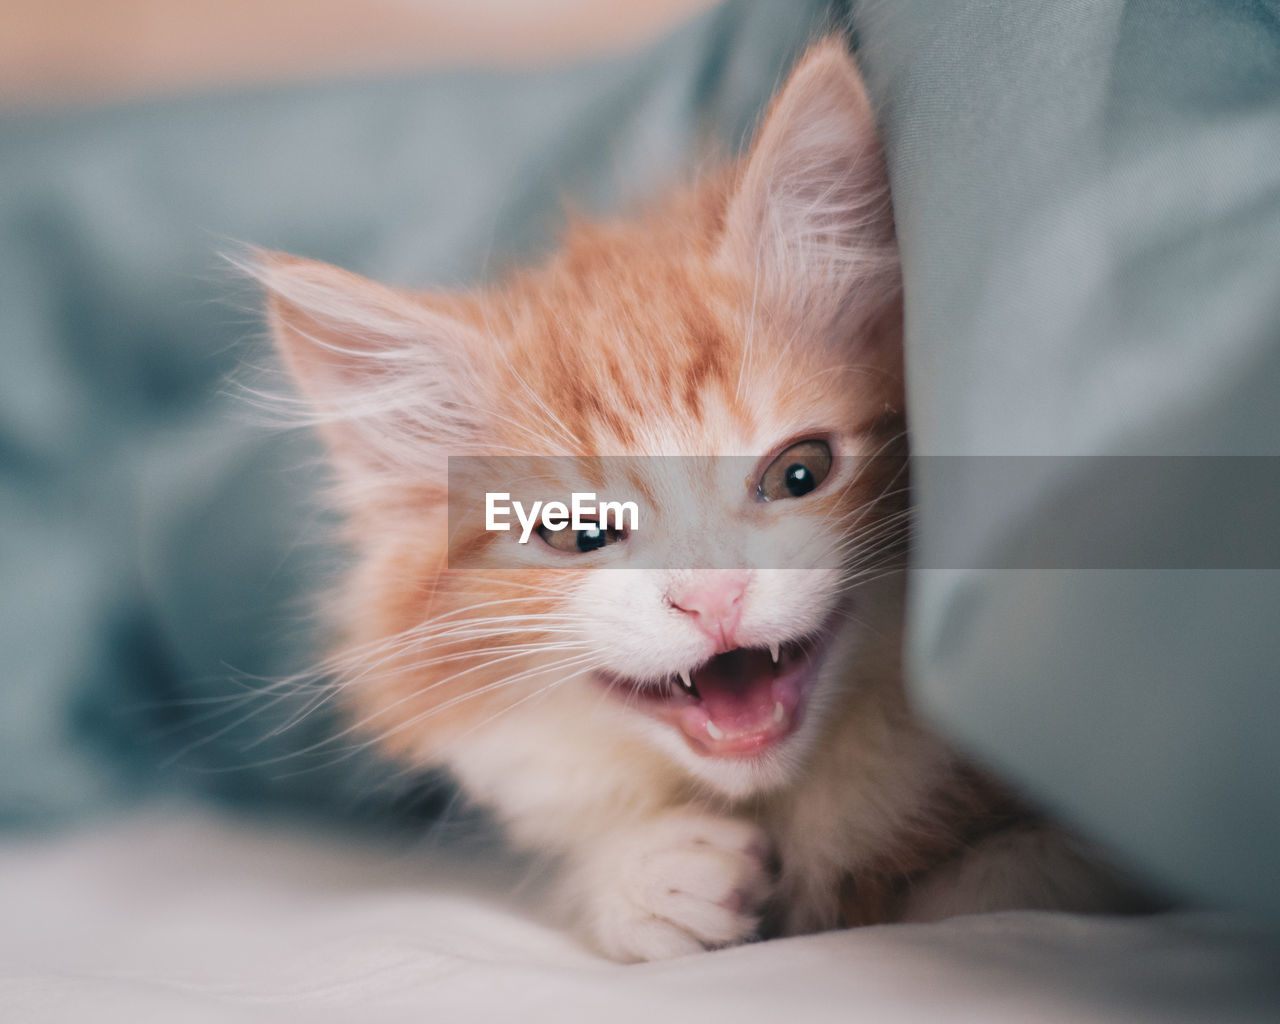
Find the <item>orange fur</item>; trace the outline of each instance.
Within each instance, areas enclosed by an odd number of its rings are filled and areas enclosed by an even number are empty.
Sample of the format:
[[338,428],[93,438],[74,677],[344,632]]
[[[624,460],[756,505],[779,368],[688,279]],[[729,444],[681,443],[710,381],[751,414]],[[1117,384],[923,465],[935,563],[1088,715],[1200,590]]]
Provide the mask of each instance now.
[[[906,455],[899,285],[886,178],[867,95],[841,43],[829,40],[812,50],[772,108],[748,157],[630,220],[572,225],[558,255],[492,289],[454,296],[399,293],[309,261],[266,254],[259,267],[278,344],[334,452],[355,566],[340,593],[335,615],[349,672],[344,691],[353,720],[395,757],[450,766],[472,797],[496,810],[518,841],[565,855],[577,884],[571,897],[600,947],[621,958],[647,958],[752,936],[765,900],[782,931],[829,926],[841,920],[868,921],[910,914],[909,885],[1010,819],[1008,797],[980,778],[913,717],[905,693],[899,660],[906,497],[901,462],[870,455]],[[750,501],[741,484],[694,477],[687,500],[705,513],[666,525],[672,545],[712,546],[761,533],[819,539],[819,555],[801,576],[751,575],[753,609],[742,646],[794,641],[835,614],[840,623],[803,727],[778,750],[741,764],[695,757],[592,677],[601,668],[638,674],[641,659],[669,657],[668,674],[717,653],[675,655],[702,642],[661,595],[679,573],[637,570],[605,587],[601,564],[588,559],[510,566],[508,537],[481,530],[474,518],[449,524],[444,455],[508,456],[511,476],[539,477],[545,490],[567,492],[574,473],[602,488],[612,472],[599,456],[768,456],[800,438],[828,438],[839,483],[777,507]],[[613,892],[615,860],[658,837],[675,844],[671,872],[697,874],[701,857],[725,844],[719,871],[738,887],[676,913]],[[660,511],[672,492],[634,462],[624,485]],[[454,501],[505,482],[477,473],[453,479]],[[759,843],[777,852],[781,870],[764,892]],[[559,462],[519,462],[520,456],[560,456]],[[851,592],[857,616],[840,611]]]

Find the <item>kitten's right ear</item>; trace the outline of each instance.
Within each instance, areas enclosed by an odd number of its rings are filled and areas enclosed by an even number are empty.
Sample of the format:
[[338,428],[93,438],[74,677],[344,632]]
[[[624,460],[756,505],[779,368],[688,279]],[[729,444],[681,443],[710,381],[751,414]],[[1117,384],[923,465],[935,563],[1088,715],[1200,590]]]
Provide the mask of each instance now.
[[258,252],[242,265],[267,291],[267,319],[279,354],[309,409],[303,419],[318,426],[341,465],[354,470],[438,470],[449,450],[466,449],[477,438],[479,393],[473,361],[480,349],[480,334],[465,323],[433,309],[414,296],[323,263],[270,252]]

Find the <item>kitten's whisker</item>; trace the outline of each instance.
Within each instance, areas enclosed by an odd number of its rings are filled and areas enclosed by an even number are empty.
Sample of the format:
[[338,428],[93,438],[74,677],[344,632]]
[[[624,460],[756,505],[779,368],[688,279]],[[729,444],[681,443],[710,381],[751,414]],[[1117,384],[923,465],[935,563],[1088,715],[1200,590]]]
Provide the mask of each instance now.
[[[410,673],[452,662],[472,660],[481,655],[494,655],[497,661],[508,660],[512,657],[559,653],[563,651],[580,651],[587,647],[585,643],[564,642],[533,647],[502,647],[479,651],[467,650],[443,657],[436,656],[396,667],[395,671],[386,674],[390,676]],[[467,668],[461,675],[485,669],[494,662],[484,662]],[[421,693],[434,688],[441,681],[436,681],[415,693]]]
[[874,521],[843,537],[835,547],[836,551],[843,554],[860,548],[869,543],[888,538],[904,543],[910,537],[909,526],[914,520],[913,510],[908,509]]
[[869,585],[880,580],[904,573],[906,567],[891,567],[881,572],[866,576],[848,580],[839,589],[839,593],[849,593],[861,587]]
[[818,526],[842,529],[859,525],[868,515],[877,510],[889,499],[910,494],[909,485],[892,490],[894,482],[899,474],[894,476],[877,495],[864,499],[851,509],[839,511],[839,499],[844,498],[850,490],[862,482],[867,467],[861,467],[859,471],[841,490],[836,500],[819,521]]
[[[482,721],[458,734],[459,738],[464,737],[525,702],[545,694],[585,673],[592,671],[594,666],[588,665],[572,672],[568,675],[554,680],[496,712]],[[339,763],[385,741],[387,734],[383,734],[348,750],[339,757],[320,766],[329,768],[335,763]],[[413,765],[407,765],[396,777],[401,777],[416,770]],[[283,776],[302,774],[316,768],[308,768]],[[419,716],[419,720],[433,714],[437,709],[432,710]],[[494,685],[506,684],[505,680]]]
[[[560,660],[544,666],[540,665],[484,685],[436,704],[424,711],[416,714],[361,744],[356,749],[366,749],[383,744],[390,738],[417,725],[427,719],[459,705],[492,692],[512,686],[532,676],[562,671],[566,668],[581,667],[582,671],[588,671],[597,658],[593,653]],[[348,729],[333,738],[338,739],[354,730]],[[367,717],[361,724],[366,724],[381,713]]]
[[[491,628],[492,635],[504,635],[514,626],[537,627],[537,631],[551,630],[568,631],[565,622],[589,625],[587,618],[548,613],[523,613],[519,615],[499,617],[478,617],[447,622],[441,617],[421,623],[388,638],[349,649],[340,656],[322,660],[311,670],[310,675],[323,676],[339,673],[346,665],[366,664],[370,657],[389,651],[399,651],[435,640],[446,635],[463,635],[465,631],[477,627],[490,627],[492,623],[502,622],[502,628]],[[446,630],[457,630],[452,634],[446,634]]]
[[907,554],[906,548],[897,534],[887,536],[871,536],[863,543],[843,553],[843,562],[840,570],[846,574],[856,572],[865,566],[892,559],[904,565]]
[[[469,667],[432,682],[428,686],[418,688],[388,704],[383,705],[376,711],[349,725],[323,742],[330,743],[356,732],[362,731],[367,724],[409,702],[420,698],[425,694],[476,671],[486,671],[503,662],[527,656],[523,654],[512,654],[493,658],[478,665]],[[484,686],[478,691],[471,692],[483,692]]]
[[290,697],[290,691],[275,697],[266,703],[265,706],[253,708],[246,714],[234,719],[226,725],[189,743],[161,762],[161,768],[173,767],[192,753],[238,728],[250,720],[275,707]]
[[[252,709],[249,714],[235,721],[202,741],[214,739],[259,714],[313,687],[318,691],[298,711],[249,746],[253,746],[295,727],[334,698],[336,694],[360,682],[429,666],[433,661],[423,661],[406,666],[394,662],[406,652],[424,649],[417,641],[405,642],[402,636],[367,647],[372,649],[349,652],[345,659],[333,659],[324,669],[300,674],[236,696],[233,705],[217,709],[208,716],[201,716],[200,721],[216,717],[263,696],[279,691],[275,698]],[[533,653],[557,650],[572,646],[559,641],[542,643],[527,643],[513,653]],[[341,671],[341,662],[362,666],[362,670],[354,675]],[[338,676],[333,682],[322,683],[313,677],[317,675]],[[459,637],[428,637],[443,643],[456,643]],[[490,631],[496,636],[510,636],[510,627]],[[394,666],[392,672],[378,674],[375,670],[390,663]],[[554,621],[561,621],[564,616],[545,616]],[[453,655],[444,660],[455,660],[463,655]],[[377,652],[378,658],[369,659],[369,654]],[[505,618],[525,620],[527,616]],[[189,747],[180,753],[184,755],[190,753]],[[487,624],[493,620],[475,619]]]
[[[886,457],[883,452],[908,436],[904,429],[885,439],[875,451],[861,458],[861,463],[850,481],[841,490],[838,496],[843,497],[852,488],[860,483],[878,458]],[[903,458],[900,465],[882,490],[881,494],[860,506],[864,508],[872,507],[889,496],[885,492],[894,485],[907,467],[907,460]],[[821,521],[822,526],[828,524],[834,507]]]
[[[359,744],[347,748],[344,754],[326,763],[330,766],[345,760],[382,743],[388,738],[431,716],[458,704],[520,681],[539,672],[553,672],[575,663],[576,657],[527,670],[482,686],[436,705]],[[328,736],[305,747],[239,767],[262,768],[315,753],[356,732],[363,731],[363,727],[393,706],[388,706],[337,733]],[[591,656],[580,656],[585,661],[589,661]]]
[[494,682],[444,701],[400,724],[370,742],[379,743],[398,732],[411,727],[420,721],[472,699],[498,689],[502,689],[533,676],[554,672],[560,673],[567,668],[576,669],[568,676],[560,678],[524,698],[520,703],[546,689],[591,671],[599,665],[598,656],[591,654],[562,660],[549,666],[539,666]]
[[545,686],[530,693],[482,720],[464,731],[460,736],[465,737],[490,724],[498,718],[506,714],[530,700],[543,696],[554,689],[593,670],[595,666],[588,665],[577,669],[566,676],[556,679]]

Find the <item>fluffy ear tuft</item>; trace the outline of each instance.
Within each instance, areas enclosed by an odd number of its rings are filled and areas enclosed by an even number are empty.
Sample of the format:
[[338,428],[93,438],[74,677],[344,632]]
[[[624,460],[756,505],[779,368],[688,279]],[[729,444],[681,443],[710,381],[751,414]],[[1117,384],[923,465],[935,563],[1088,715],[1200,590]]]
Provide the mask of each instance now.
[[887,176],[872,109],[863,81],[842,40],[835,36],[814,46],[799,63],[767,114],[729,202],[719,256],[722,266],[744,279],[775,314],[845,339],[881,314],[898,293],[899,270]]
[[476,441],[479,418],[475,363],[482,339],[473,328],[430,307],[412,295],[376,283],[330,265],[272,252],[259,252],[242,265],[267,291],[267,319],[279,354],[305,402],[303,421],[318,426],[344,469],[436,471],[450,450],[465,450]]

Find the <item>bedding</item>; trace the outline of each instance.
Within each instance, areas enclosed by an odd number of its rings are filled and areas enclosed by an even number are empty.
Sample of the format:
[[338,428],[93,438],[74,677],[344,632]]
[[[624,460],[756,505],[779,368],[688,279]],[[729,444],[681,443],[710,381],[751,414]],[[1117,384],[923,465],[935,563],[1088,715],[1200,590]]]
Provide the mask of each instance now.
[[1109,3],[929,4],[867,4],[861,26],[870,86],[881,100],[905,273],[909,404],[920,510],[910,639],[918,698],[953,735],[1177,892],[1280,922],[1280,748],[1271,737],[1279,715],[1277,611],[1280,607],[1280,398],[1280,21],[1275,3],[1141,0]]
[[958,919],[938,925],[875,927],[757,944],[647,965],[621,966],[590,955],[535,912],[537,880],[514,884],[521,871],[432,845],[363,841],[167,805],[56,838],[32,838],[0,847],[0,904],[6,908],[6,927],[0,930],[0,1014],[13,1021],[262,1022],[526,1021],[702,1021],[729,1018],[741,1024],[786,1020],[929,1024],[946,1021],[980,1024],[1246,1024],[1275,1021],[1280,1010],[1280,947],[1257,932],[1216,914],[1182,913],[1143,919],[1093,919],[1060,914],[1016,913]]

